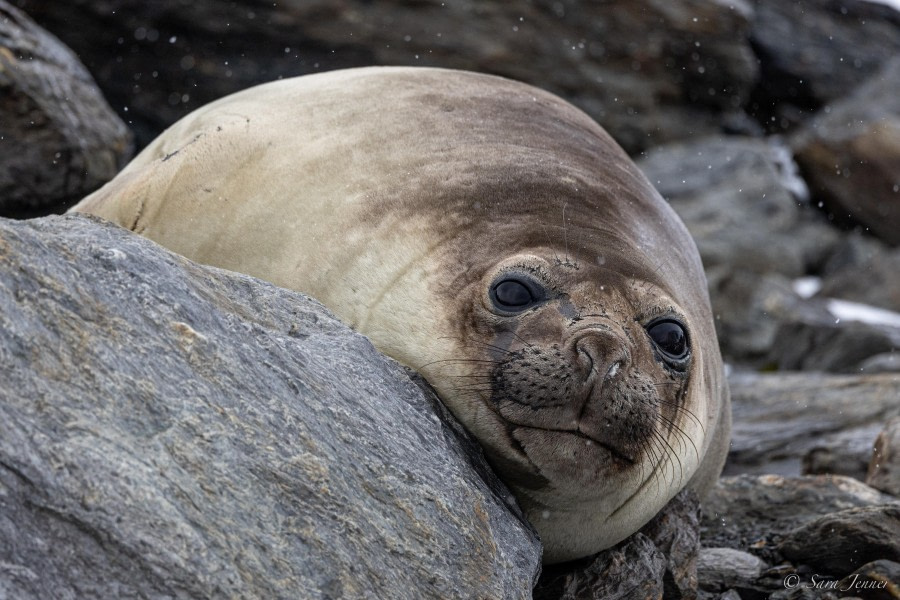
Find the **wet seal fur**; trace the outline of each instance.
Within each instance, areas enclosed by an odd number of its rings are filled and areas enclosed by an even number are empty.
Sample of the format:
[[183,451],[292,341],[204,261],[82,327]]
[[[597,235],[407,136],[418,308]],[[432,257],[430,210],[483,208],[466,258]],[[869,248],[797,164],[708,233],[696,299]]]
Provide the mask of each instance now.
[[374,67],[317,74],[266,84],[229,96],[191,113],[160,136],[113,180],[72,209],[103,216],[196,261],[252,275],[313,295],[387,354],[422,373],[456,417],[471,431],[542,537],[546,564],[587,556],[615,544],[640,528],[686,485],[703,494],[719,476],[728,449],[730,406],[703,272],[696,247],[681,221],[605,131],[582,112],[548,92],[498,77],[442,69]]

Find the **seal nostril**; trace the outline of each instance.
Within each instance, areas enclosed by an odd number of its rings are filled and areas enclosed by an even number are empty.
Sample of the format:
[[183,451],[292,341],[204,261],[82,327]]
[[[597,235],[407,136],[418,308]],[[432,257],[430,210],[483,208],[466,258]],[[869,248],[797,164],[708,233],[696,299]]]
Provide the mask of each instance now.
[[618,372],[621,365],[621,361],[616,361],[611,365],[606,374],[605,379],[608,380],[614,377]]

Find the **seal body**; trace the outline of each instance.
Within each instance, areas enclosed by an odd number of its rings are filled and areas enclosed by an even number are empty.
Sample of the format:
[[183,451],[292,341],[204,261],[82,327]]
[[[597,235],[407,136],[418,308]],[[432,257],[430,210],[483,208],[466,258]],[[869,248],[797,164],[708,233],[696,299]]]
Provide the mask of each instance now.
[[487,75],[438,69],[377,67],[333,72],[280,81],[245,90],[195,111],[164,132],[113,180],[72,209],[103,216],[193,260],[252,275],[314,296],[394,359],[420,371],[459,420],[478,438],[491,462],[542,537],[548,564],[585,556],[611,546],[640,528],[686,485],[703,494],[720,473],[728,447],[731,411],[703,273],[696,247],[680,220],[612,139],[584,113],[551,94],[523,84]]

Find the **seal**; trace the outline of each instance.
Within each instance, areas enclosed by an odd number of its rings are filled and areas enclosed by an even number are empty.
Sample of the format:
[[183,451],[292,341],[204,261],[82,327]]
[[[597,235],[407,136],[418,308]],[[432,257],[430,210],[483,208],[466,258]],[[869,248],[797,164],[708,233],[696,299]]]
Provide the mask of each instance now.
[[719,476],[728,449],[730,406],[702,266],[694,243],[679,218],[607,133],[587,115],[556,96],[524,84],[492,76],[444,69],[371,67],[304,76],[253,87],[202,107],[166,130],[113,180],[72,209],[107,218],[195,261],[249,274],[314,296],[391,357],[419,371],[462,424],[479,440],[488,458],[543,539],[545,564],[588,556],[617,543],[643,526],[686,485],[703,494]]

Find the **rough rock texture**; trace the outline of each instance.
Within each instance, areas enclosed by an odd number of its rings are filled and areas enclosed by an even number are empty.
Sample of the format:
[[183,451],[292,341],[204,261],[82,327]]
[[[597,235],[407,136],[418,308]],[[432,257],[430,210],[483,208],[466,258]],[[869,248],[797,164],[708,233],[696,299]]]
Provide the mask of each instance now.
[[789,127],[800,116],[797,111],[813,108],[846,95],[848,91],[856,88],[877,71],[883,63],[900,52],[900,13],[886,6],[861,0],[751,0],[754,7],[751,41],[761,64],[760,86],[754,95],[760,119],[768,115],[773,129],[779,130]]
[[697,558],[699,550],[699,503],[695,494],[683,490],[660,513],[637,533],[614,547],[588,559],[546,567],[534,592],[534,600],[575,600],[599,598],[663,598],[675,600],[696,598],[698,586],[697,575]]
[[840,476],[819,476],[788,478],[772,475],[753,476],[743,475],[735,477],[723,477],[703,504],[701,523],[701,540],[706,547],[725,547],[751,552],[771,564],[780,563],[781,557],[776,546],[789,531],[812,521],[820,516],[851,508],[890,504],[900,506],[900,500],[869,487],[857,480]]
[[731,548],[702,548],[699,554],[697,568],[697,575],[702,589],[714,592],[723,592],[731,588],[737,588],[746,586],[758,578],[767,567],[766,563],[752,554]]
[[[834,267],[823,279],[819,296],[845,299],[900,312],[900,249],[886,251],[873,240],[859,241],[859,236],[853,236],[836,250],[834,259],[828,262]],[[851,245],[859,247],[853,249]]]
[[854,508],[822,516],[790,532],[779,545],[779,551],[787,558],[797,563],[807,564],[833,575],[844,576],[869,562],[881,559],[900,561],[900,505],[891,505]]
[[26,215],[40,208],[74,202],[112,178],[131,155],[131,133],[107,104],[90,75],[72,51],[4,0],[0,0],[0,216]]
[[111,4],[105,0],[75,0],[63,3],[40,0],[18,0],[21,7],[75,50],[104,84],[104,92],[116,106],[127,106],[144,142],[183,114],[211,100],[264,81],[323,70],[376,64],[439,66],[489,72],[537,84],[582,106],[631,151],[669,140],[720,131],[722,114],[733,115],[736,123],[749,120],[740,110],[756,80],[758,68],[748,41],[751,12],[744,0],[678,0],[674,1],[620,0],[589,4],[572,0],[509,3],[497,0],[480,2],[329,0],[294,2],[197,2],[125,0]]
[[[869,81],[847,97],[828,106],[815,117],[792,142],[798,162],[809,184],[814,197],[823,201],[835,220],[839,222],[861,224],[882,240],[894,246],[900,245],[900,93],[900,55]],[[900,51],[900,26],[894,35],[898,49],[893,51],[896,56]],[[848,82],[834,78],[843,87]]]
[[874,448],[865,481],[869,485],[886,493],[900,497],[900,418],[892,418],[885,426],[884,430],[880,432],[874,443]]
[[804,303],[793,306],[789,314],[781,318],[777,328],[767,362],[784,371],[800,371],[863,372],[867,362],[880,355],[887,355],[900,350],[900,315],[893,316],[893,322],[875,323],[840,316],[842,312],[827,300],[812,299]]
[[866,600],[897,600],[900,596],[900,563],[888,560],[877,560],[862,566],[853,573],[840,581],[838,588],[842,591],[844,596],[858,595]]
[[734,474],[741,472],[774,472],[786,475],[799,475],[803,456],[817,448],[836,446],[843,447],[845,455],[856,456],[865,453],[868,461],[874,440],[888,420],[900,414],[900,375],[888,374],[854,376],[793,373],[787,374],[765,374],[739,373],[729,377],[733,412],[732,445],[726,472]]
[[24,222],[0,221],[0,505],[0,596],[19,599],[143,597],[464,598],[527,598],[539,568],[540,544],[474,446],[406,372],[308,298],[244,276],[195,265],[138,236],[86,216],[65,216]]
[[805,184],[798,176],[788,148],[775,141],[722,136],[654,148],[638,161],[638,165],[684,221],[696,241],[705,267],[713,280],[724,277],[716,271],[744,269],[758,273],[779,273],[792,277],[805,273],[809,265],[822,261],[838,238],[816,211],[801,205],[807,195]]

